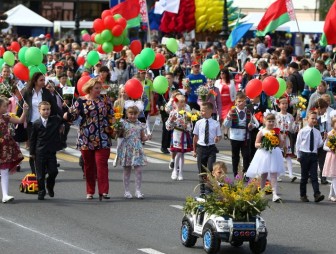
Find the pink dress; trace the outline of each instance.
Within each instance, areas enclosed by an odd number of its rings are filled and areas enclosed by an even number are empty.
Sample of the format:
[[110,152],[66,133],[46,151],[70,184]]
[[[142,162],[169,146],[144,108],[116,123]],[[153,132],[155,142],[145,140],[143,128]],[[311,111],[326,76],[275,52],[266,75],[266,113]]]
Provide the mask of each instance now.
[[[327,151],[327,152],[323,169],[322,176],[324,177],[328,177],[335,178],[336,176],[336,157],[335,152],[330,151],[329,147],[325,146],[328,141],[328,139],[326,139],[323,149]],[[332,135],[333,130],[328,133],[328,137],[330,135]]]
[[222,105],[221,116],[222,119],[225,119],[228,113],[234,104],[235,103],[231,101],[230,93],[230,89],[228,84],[223,83],[222,86],[220,93],[221,93],[221,101]]

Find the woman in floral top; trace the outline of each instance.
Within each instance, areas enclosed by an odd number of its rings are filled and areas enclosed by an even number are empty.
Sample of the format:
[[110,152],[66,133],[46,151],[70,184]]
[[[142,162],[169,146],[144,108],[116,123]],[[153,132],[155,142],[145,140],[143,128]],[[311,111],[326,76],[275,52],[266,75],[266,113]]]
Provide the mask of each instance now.
[[83,90],[86,94],[84,97],[78,99],[70,110],[71,113],[66,113],[63,117],[67,120],[72,121],[81,116],[82,118],[79,129],[77,147],[81,152],[84,163],[84,170],[86,178],[87,199],[93,199],[93,195],[95,191],[96,178],[98,182],[99,199],[109,199],[108,161],[110,153],[110,148],[111,144],[110,139],[110,127],[113,115],[113,105],[108,97],[102,97],[100,94],[102,87],[102,85],[98,78],[93,78],[84,85]]
[[[169,118],[166,122],[166,126],[167,130],[173,130],[171,145],[170,150],[176,153],[174,164],[174,168],[171,177],[174,180],[183,180],[183,174],[182,174],[184,163],[184,153],[192,151],[192,143],[190,133],[192,129],[191,118],[188,122],[187,119],[185,95],[177,95],[175,98],[176,109],[170,112]],[[177,168],[179,168],[179,173],[177,173]]]

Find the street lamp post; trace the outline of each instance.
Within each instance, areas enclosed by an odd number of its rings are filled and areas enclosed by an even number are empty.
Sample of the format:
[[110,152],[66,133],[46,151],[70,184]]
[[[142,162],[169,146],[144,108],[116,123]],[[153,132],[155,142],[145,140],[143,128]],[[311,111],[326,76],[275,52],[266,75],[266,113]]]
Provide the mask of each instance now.
[[79,0],[76,0],[76,4],[75,17],[75,31],[74,29],[75,35],[75,40],[79,45],[80,43],[80,26],[79,9]]
[[224,4],[223,19],[222,31],[219,35],[224,39],[226,40],[229,36],[228,19],[227,2],[227,0],[224,0]]

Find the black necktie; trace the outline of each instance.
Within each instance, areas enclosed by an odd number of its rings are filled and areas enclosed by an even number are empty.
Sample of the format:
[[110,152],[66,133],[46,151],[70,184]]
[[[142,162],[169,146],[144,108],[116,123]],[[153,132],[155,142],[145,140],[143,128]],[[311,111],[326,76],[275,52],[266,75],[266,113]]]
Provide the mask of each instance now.
[[309,148],[312,153],[314,150],[314,135],[313,128],[310,133],[310,148]]
[[210,121],[206,120],[205,130],[204,143],[207,145],[209,142],[209,122]]
[[242,120],[243,120],[245,116],[245,112],[244,111],[240,111],[238,115],[239,115],[239,119]]

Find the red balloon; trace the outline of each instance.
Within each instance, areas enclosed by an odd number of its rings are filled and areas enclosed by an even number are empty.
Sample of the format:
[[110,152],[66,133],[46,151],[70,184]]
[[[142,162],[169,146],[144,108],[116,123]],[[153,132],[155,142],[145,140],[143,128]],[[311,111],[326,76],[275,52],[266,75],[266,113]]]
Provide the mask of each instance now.
[[112,29],[111,31],[114,37],[115,36],[117,37],[122,35],[124,28],[123,30],[122,26],[118,25],[115,25]]
[[124,18],[123,17],[119,18],[116,22],[116,24],[120,25],[123,29],[125,29],[127,25],[127,20]]
[[266,78],[265,78],[262,83],[262,89],[268,96],[272,96],[276,94],[279,88],[279,83],[277,79],[271,76],[270,76]]
[[80,96],[84,96],[87,94],[82,91],[83,87],[91,78],[90,76],[83,76],[78,80],[77,85],[77,89]]
[[124,87],[125,89],[125,91],[129,98],[133,99],[137,99],[141,98],[141,97],[143,93],[143,86],[139,80],[135,78],[131,78],[133,79],[130,79],[126,82]]
[[156,53],[155,59],[151,66],[150,65],[150,69],[159,69],[164,65],[165,61],[165,57],[164,55],[160,53]]
[[122,45],[116,45],[113,47],[113,51],[118,52],[119,52],[123,49],[124,45],[120,44]]
[[105,28],[110,30],[114,29],[113,28],[116,24],[116,22],[113,16],[108,16],[103,19]]
[[246,72],[247,73],[252,76],[253,75],[256,73],[256,66],[251,62],[247,62],[244,67],[244,68]]
[[103,21],[107,16],[112,16],[112,14],[110,10],[105,10],[101,13],[101,17]]
[[100,33],[101,32],[105,29],[103,20],[99,18],[95,19],[93,23],[93,27],[96,33]]
[[91,41],[94,42],[95,42],[95,39],[96,33],[92,33],[94,34],[91,34]]
[[130,44],[130,49],[134,55],[135,56],[139,54],[140,54],[141,50],[142,50],[142,46],[140,40],[133,40]]
[[2,57],[5,52],[5,48],[2,46],[0,46],[0,57]]
[[85,61],[85,58],[82,56],[78,56],[77,61],[77,63],[79,66],[84,65]]
[[12,51],[16,52],[17,53],[18,53],[21,47],[19,43],[17,41],[13,41],[10,46]]
[[19,79],[24,81],[28,81],[29,79],[29,69],[20,62],[18,62],[18,63],[14,65],[13,70],[14,75]]
[[103,49],[101,43],[99,46],[98,44],[97,51],[102,54],[106,54],[106,53]]
[[246,96],[247,96],[251,99],[255,98],[256,97],[261,94],[262,90],[262,82],[258,79],[253,79],[249,81],[246,86],[245,89]]
[[89,76],[91,74],[87,71],[83,71],[81,75],[81,77],[85,76]]

